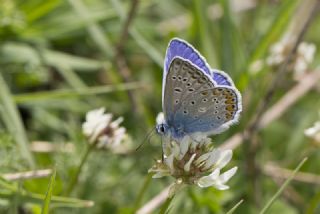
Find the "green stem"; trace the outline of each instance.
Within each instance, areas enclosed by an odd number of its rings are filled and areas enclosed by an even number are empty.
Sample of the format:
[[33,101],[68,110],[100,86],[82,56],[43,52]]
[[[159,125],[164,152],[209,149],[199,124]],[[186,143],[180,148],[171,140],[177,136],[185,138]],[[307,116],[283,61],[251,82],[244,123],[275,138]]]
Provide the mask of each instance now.
[[174,196],[175,195],[172,196],[167,198],[165,202],[162,206],[160,211],[159,214],[163,214],[168,213],[166,212],[170,209],[168,209],[170,205],[172,200],[173,200]]
[[232,214],[240,205],[243,201],[243,199],[241,199],[236,205],[229,210],[226,214]]
[[299,164],[290,176],[283,184],[280,188],[274,195],[267,203],[261,211],[260,214],[264,214],[270,208],[273,203],[279,196],[291,181],[294,177],[296,174],[307,160],[307,158],[304,158]]
[[143,198],[144,195],[151,182],[153,174],[152,173],[148,173],[146,177],[145,178],[142,188],[140,190],[136,200],[134,206],[133,212],[135,213],[139,207]]
[[95,147],[95,143],[92,144],[88,146],[86,151],[79,165],[76,170],[76,171],[72,177],[71,181],[65,193],[66,196],[70,195],[72,192],[74,188],[78,181],[79,176],[85,163],[87,160],[90,153],[93,149]]

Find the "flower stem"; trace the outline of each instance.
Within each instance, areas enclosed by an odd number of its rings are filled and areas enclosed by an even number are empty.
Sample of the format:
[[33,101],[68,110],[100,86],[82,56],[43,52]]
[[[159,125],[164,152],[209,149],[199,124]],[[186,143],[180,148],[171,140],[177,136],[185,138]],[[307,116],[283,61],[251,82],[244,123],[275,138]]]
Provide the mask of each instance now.
[[90,144],[87,148],[84,155],[83,156],[80,163],[72,177],[69,185],[68,186],[66,191],[65,194],[67,196],[71,194],[74,188],[78,181],[79,176],[85,163],[87,160],[90,153],[93,149],[95,147],[95,143],[91,144]]
[[168,210],[172,200],[173,200],[174,196],[175,195],[171,196],[172,197],[169,196],[166,200],[164,204],[163,204],[159,213],[159,214],[163,214],[167,213]]
[[135,213],[137,209],[138,209],[140,205],[144,195],[151,182],[153,174],[152,173],[148,173],[146,177],[145,178],[142,188],[140,190],[134,205],[133,212]]

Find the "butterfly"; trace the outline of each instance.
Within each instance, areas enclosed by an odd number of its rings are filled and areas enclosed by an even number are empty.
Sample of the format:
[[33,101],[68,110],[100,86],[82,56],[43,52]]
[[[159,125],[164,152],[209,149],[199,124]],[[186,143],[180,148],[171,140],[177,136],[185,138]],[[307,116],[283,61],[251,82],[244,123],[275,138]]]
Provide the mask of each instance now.
[[156,125],[156,132],[161,135],[168,136],[178,141],[182,139],[186,136],[196,136],[198,135],[207,136],[220,133],[226,130],[233,124],[237,122],[242,110],[242,105],[241,94],[235,86],[231,78],[225,72],[210,68],[204,57],[191,45],[187,42],[179,38],[175,38],[170,41],[165,55],[163,76],[162,95],[162,106],[164,114],[164,120]]

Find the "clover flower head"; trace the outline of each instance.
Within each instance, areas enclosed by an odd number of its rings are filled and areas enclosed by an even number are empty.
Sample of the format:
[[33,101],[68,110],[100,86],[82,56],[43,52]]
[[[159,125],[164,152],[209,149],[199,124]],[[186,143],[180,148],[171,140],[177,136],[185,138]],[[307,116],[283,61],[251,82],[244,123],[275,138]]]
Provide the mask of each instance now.
[[317,143],[320,144],[320,121],[318,121],[314,124],[315,125],[305,130],[304,133],[305,135],[313,140]]
[[270,50],[270,54],[267,59],[267,64],[273,66],[278,65],[284,62],[286,58],[289,54],[292,47],[294,43],[294,38],[290,36],[286,35],[283,39],[276,43],[271,46]]
[[232,150],[213,149],[211,145],[211,139],[200,135],[199,137],[192,137],[186,136],[179,142],[169,139],[165,139],[163,146],[163,151],[164,155],[162,160],[158,160],[153,167],[149,169],[149,173],[154,173],[153,178],[159,178],[165,176],[171,176],[177,179],[176,183],[193,184],[203,188],[212,186],[220,190],[225,190],[229,188],[225,183],[237,172],[237,166],[231,169],[221,173],[222,169],[229,163],[232,157]]
[[90,111],[86,114],[86,120],[82,126],[83,133],[88,139],[90,144],[95,144],[97,148],[101,148],[110,149],[116,152],[124,146],[122,143],[123,142],[128,139],[125,128],[120,126],[120,125],[124,118],[121,117],[115,120],[112,120],[113,116],[111,113],[105,113],[105,108],[101,108]]
[[[316,47],[314,44],[305,42],[301,42],[298,46],[297,51],[294,56],[292,61],[291,61],[289,66],[293,71],[293,77],[295,80],[299,80],[301,76],[303,76],[307,71],[314,58],[315,53],[316,51]],[[268,65],[273,66],[277,66],[283,63],[290,53],[293,47],[295,39],[294,37],[287,35],[280,41],[271,46],[270,50],[270,54],[266,61]]]
[[295,79],[297,79],[302,75],[305,73],[309,66],[312,62],[314,58],[315,50],[316,52],[316,47],[315,45],[310,43],[302,42],[298,47],[294,65]]

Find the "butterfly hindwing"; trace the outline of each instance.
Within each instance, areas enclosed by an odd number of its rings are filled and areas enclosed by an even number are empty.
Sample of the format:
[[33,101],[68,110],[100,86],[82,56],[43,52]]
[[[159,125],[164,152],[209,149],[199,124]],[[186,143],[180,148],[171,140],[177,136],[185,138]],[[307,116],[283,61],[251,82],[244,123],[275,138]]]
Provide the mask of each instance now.
[[233,86],[233,83],[231,79],[228,74],[227,74],[222,71],[217,70],[213,70],[211,76],[212,74],[212,79],[218,84],[216,85],[223,86]]
[[190,100],[184,105],[182,109],[186,112],[192,116],[184,121],[184,129],[187,134],[191,134],[195,132],[212,133],[218,133],[229,127],[230,122],[234,120],[239,110],[237,104],[238,99],[237,94],[233,89],[225,87],[216,87],[211,89],[200,91],[195,92]]

